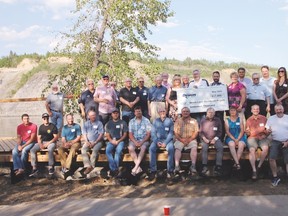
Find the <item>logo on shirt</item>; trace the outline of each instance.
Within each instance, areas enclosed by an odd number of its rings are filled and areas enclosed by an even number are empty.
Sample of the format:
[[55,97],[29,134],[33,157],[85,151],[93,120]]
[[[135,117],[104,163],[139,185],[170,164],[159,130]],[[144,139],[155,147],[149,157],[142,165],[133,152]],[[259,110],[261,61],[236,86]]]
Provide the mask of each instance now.
[[51,132],[50,128],[49,130],[48,128],[47,133],[50,134]]

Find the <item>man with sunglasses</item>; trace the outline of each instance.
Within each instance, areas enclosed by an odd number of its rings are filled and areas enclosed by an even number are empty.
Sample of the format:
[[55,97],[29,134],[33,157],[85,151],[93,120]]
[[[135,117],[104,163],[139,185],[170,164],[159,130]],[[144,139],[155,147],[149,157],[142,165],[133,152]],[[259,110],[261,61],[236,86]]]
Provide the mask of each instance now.
[[252,74],[252,78],[253,82],[251,86],[250,84],[247,89],[247,104],[245,112],[245,116],[247,120],[251,115],[252,117],[251,108],[252,106],[256,104],[257,105],[260,107],[260,114],[266,117],[268,111],[269,113],[270,111],[270,95],[271,95],[266,86],[260,84],[260,74],[258,73],[254,73]]
[[144,79],[143,77],[139,77],[138,80],[138,87],[137,85],[136,89],[138,92],[140,100],[139,101],[137,105],[141,107],[143,115],[144,116],[149,119],[150,118],[148,112],[148,102],[147,104],[148,98],[148,93],[149,89],[148,88],[144,86]]
[[30,152],[31,154],[31,164],[33,169],[31,175],[30,173],[29,177],[36,176],[38,172],[37,166],[36,163],[36,158],[37,152],[38,152],[43,149],[48,149],[48,157],[49,175],[53,175],[54,171],[54,151],[56,147],[56,143],[58,138],[58,132],[57,128],[54,124],[49,122],[49,114],[45,112],[42,116],[43,124],[39,126],[38,135],[38,143],[34,145]]
[[98,104],[99,102],[99,114],[100,120],[102,123],[104,127],[111,117],[112,110],[115,108],[117,95],[116,94],[115,90],[109,85],[109,76],[107,75],[105,75],[102,77],[102,81],[103,85],[96,88],[94,95],[94,99]]

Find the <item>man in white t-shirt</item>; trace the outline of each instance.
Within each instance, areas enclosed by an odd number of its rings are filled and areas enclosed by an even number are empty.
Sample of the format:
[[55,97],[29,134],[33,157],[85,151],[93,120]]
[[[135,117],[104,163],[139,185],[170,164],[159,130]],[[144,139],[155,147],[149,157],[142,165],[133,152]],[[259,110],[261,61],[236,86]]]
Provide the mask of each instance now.
[[285,115],[283,106],[279,104],[278,104],[276,105],[275,106],[275,111],[276,115],[271,116],[268,120],[265,127],[271,133],[272,139],[270,147],[269,160],[270,166],[272,173],[273,176],[272,183],[273,186],[277,186],[280,181],[280,179],[277,175],[277,168],[276,159],[277,159],[280,152],[282,152],[283,158],[286,165],[286,170],[288,174],[288,115]]

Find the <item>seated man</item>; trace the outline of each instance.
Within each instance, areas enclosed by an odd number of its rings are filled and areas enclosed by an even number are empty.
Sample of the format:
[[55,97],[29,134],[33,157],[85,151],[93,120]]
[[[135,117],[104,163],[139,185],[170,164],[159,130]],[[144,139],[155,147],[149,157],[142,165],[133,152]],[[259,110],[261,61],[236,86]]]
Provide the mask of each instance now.
[[173,176],[174,166],[174,155],[173,136],[173,132],[174,126],[173,121],[169,118],[166,117],[166,111],[164,107],[160,107],[159,106],[158,111],[160,117],[155,119],[153,123],[151,134],[152,143],[149,149],[150,159],[150,171],[149,180],[153,180],[155,177],[157,170],[156,152],[158,148],[164,148],[168,151],[167,170],[167,177],[170,178]]
[[17,144],[13,150],[12,149],[13,165],[13,169],[15,173],[16,177],[18,175],[24,174],[25,168],[28,158],[28,154],[30,150],[34,145],[37,141],[37,136],[36,138],[37,130],[37,125],[33,124],[34,123],[29,122],[29,115],[27,114],[23,114],[21,118],[23,123],[18,126],[17,129]]
[[[142,114],[141,107],[137,106],[134,109],[134,113],[135,117],[134,118],[130,120],[129,125],[129,147],[128,145],[129,152],[135,164],[134,168],[132,170],[131,174],[135,176],[137,174],[142,172],[142,170],[140,166],[140,164],[145,154],[146,149],[149,145],[149,142],[151,130],[151,124],[149,120],[146,117],[142,116]],[[140,149],[140,152],[138,156],[135,151],[136,148]]]
[[[64,176],[64,180],[65,179],[71,174],[70,170],[72,163],[73,158],[76,156],[76,152],[80,149],[81,145],[80,141],[81,137],[81,128],[79,124],[74,123],[74,119],[73,114],[67,114],[66,117],[67,125],[65,125],[62,129],[62,134],[61,132],[62,140],[62,146],[58,148],[58,153],[59,155],[62,168],[62,172]],[[65,151],[69,149],[69,150],[68,158]]]
[[274,107],[276,115],[270,116],[266,124],[266,129],[268,129],[268,132],[271,133],[272,137],[272,141],[270,147],[269,160],[272,173],[273,177],[272,182],[272,186],[277,186],[280,181],[280,179],[277,175],[277,167],[276,160],[281,153],[282,153],[285,165],[286,165],[286,172],[288,175],[288,115],[285,115],[283,106],[279,104],[278,104]]
[[176,173],[180,171],[180,164],[181,154],[182,150],[190,149],[190,156],[191,162],[190,173],[193,174],[197,173],[196,169],[197,151],[197,138],[199,130],[198,124],[196,120],[190,117],[190,111],[188,107],[183,107],[181,111],[181,113],[182,117],[177,119],[174,126],[175,140],[174,147],[175,145],[175,171]]
[[219,118],[215,117],[215,110],[212,108],[208,108],[206,113],[206,117],[201,120],[200,127],[200,131],[199,135],[200,137],[202,149],[202,174],[204,175],[206,174],[208,170],[207,166],[208,160],[208,151],[209,145],[213,145],[216,149],[216,165],[215,170],[214,170],[216,174],[221,175],[222,171],[223,146],[223,144],[220,138],[221,138],[222,132],[222,126],[221,121]]
[[37,175],[38,171],[36,163],[36,158],[37,152],[41,150],[42,149],[48,149],[48,159],[49,171],[49,175],[53,175],[54,171],[54,151],[56,147],[56,143],[58,138],[58,132],[57,128],[54,124],[49,122],[49,115],[48,113],[44,113],[43,115],[42,113],[43,124],[39,126],[38,137],[38,143],[34,145],[30,152],[31,152],[31,164],[33,169],[31,174],[29,176],[31,177]]
[[[85,175],[89,174],[94,168],[95,166],[98,155],[98,153],[102,146],[102,140],[104,132],[103,125],[101,121],[96,120],[96,113],[94,110],[90,110],[89,112],[88,110],[88,120],[84,123],[83,128],[83,135],[85,142],[81,150],[81,152],[83,160],[84,168],[86,168],[84,172]],[[91,150],[89,149],[92,149],[92,153],[89,161],[89,157],[87,151]]]
[[260,109],[258,105],[253,105],[251,108],[252,116],[247,119],[246,125],[246,129],[245,131],[248,137],[247,142],[249,150],[249,160],[252,167],[252,179],[257,179],[256,161],[255,154],[258,147],[260,147],[262,151],[261,154],[260,160],[258,166],[258,170],[260,169],[268,153],[268,149],[269,141],[267,137],[268,131],[266,131],[265,126],[267,119],[265,116],[258,114],[260,113]]
[[[119,111],[116,107],[112,112],[112,119],[108,121],[106,125],[105,126],[106,138],[107,136],[108,142],[106,148],[106,154],[108,159],[110,171],[110,175],[113,177],[117,176],[119,172],[119,165],[123,148],[124,148],[124,141],[126,138],[128,133],[128,129],[127,125],[125,121],[120,119],[119,116]],[[113,153],[115,149],[114,157],[113,158]]]

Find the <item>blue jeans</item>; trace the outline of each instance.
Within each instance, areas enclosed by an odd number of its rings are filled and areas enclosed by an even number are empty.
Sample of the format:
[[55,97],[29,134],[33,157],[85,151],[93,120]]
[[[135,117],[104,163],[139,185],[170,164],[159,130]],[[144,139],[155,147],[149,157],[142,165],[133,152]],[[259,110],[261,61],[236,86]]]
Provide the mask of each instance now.
[[[21,169],[25,169],[25,166],[28,160],[28,154],[30,150],[34,145],[36,143],[30,143],[30,144],[24,147],[21,152],[18,149],[18,145],[16,145],[12,151],[13,163],[13,169],[16,170]],[[21,143],[21,145],[24,145],[26,143]]]
[[62,127],[63,123],[63,114],[59,112],[56,112],[51,110],[52,114],[52,118],[51,116],[50,119],[51,123],[52,123],[56,126],[58,130]]
[[[109,165],[110,170],[113,171],[118,170],[121,156],[123,148],[124,148],[124,140],[117,145],[117,146],[112,144],[109,142],[107,143],[106,150],[106,154],[108,159]],[[115,148],[115,152],[114,157],[113,159],[113,152]]]
[[[157,144],[156,142],[152,142],[149,148],[150,160],[150,171],[152,172],[156,172],[157,170],[156,152],[158,148]],[[174,148],[173,141],[171,141],[166,145],[166,149],[168,152],[167,169],[168,172],[173,172],[174,168]]]
[[124,120],[127,124],[128,125],[129,125],[129,121],[135,117],[134,113],[131,111],[122,111],[122,120]]

